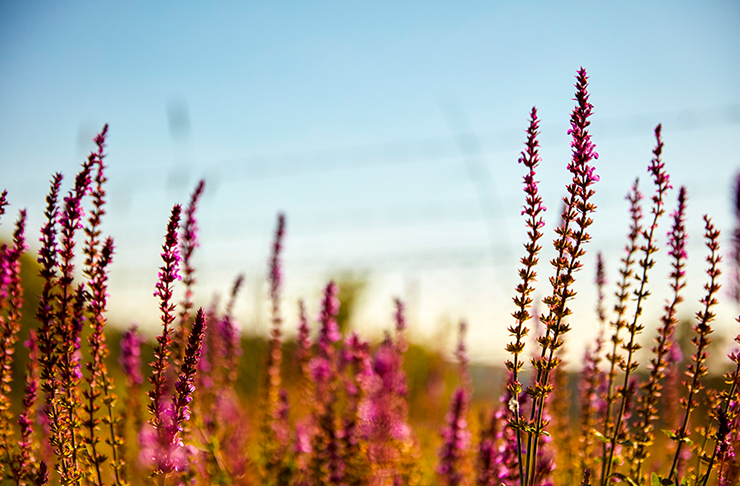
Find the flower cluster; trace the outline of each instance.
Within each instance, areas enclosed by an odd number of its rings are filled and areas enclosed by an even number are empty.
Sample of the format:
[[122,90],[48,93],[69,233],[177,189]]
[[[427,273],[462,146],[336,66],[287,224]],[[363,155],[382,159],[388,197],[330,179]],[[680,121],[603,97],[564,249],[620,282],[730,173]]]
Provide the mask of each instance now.
[[[536,173],[541,165],[539,112],[532,108],[519,161],[524,169],[524,217],[527,237],[514,291],[504,382],[499,397],[491,396],[491,385],[474,390],[483,375],[468,355],[465,320],[460,324],[453,366],[439,353],[415,344],[404,301],[395,299],[388,329],[376,344],[355,331],[340,332],[339,310],[353,309],[333,280],[325,284],[314,320],[304,300],[298,300],[295,338],[282,330],[291,315],[283,310],[285,215],[279,214],[271,247],[266,281],[271,323],[268,338],[240,333],[238,298],[246,277],[237,275],[223,305],[218,298],[199,308],[193,256],[199,247],[198,210],[206,183],[198,182],[187,205],[172,207],[161,251],[162,264],[154,287],[161,327],[153,345],[133,326],[121,336],[116,370],[109,351],[108,284],[115,244],[102,230],[106,209],[106,125],[94,140],[96,145],[65,194],[60,173],[52,176],[36,260],[40,283],[34,324],[23,313],[24,306],[35,303],[21,274],[26,251],[26,210],[20,210],[8,242],[0,245],[0,480],[17,485],[127,486],[134,484],[186,485],[411,486],[424,484],[495,486],[612,485],[734,485],[740,483],[740,350],[731,350],[723,385],[718,386],[707,376],[723,356],[710,356],[723,270],[719,231],[709,216],[703,217],[708,278],[693,327],[678,314],[687,291],[688,190],[680,187],[667,236],[668,295],[653,331],[646,313],[663,233],[657,227],[667,208],[671,181],[663,155],[662,125],[655,129],[656,144],[647,168],[654,187],[648,214],[638,180],[628,192],[629,229],[610,309],[605,260],[597,253],[594,317],[594,340],[586,349],[580,373],[572,373],[562,362],[571,329],[578,274],[585,264],[589,231],[596,208],[593,202],[597,155],[590,131],[592,111],[586,71],[577,71],[575,107],[570,118],[571,157],[567,164],[570,177],[554,239],[548,294],[540,300],[536,289],[545,207]],[[732,297],[737,299],[740,252],[736,227],[731,255]],[[22,395],[10,385],[25,360]],[[643,351],[641,334],[654,331],[654,345]],[[7,191],[0,193],[0,218],[8,207]],[[153,354],[147,376],[141,362]],[[734,213],[740,217],[739,189]],[[527,341],[533,327],[534,347]],[[117,388],[112,376],[122,376]]]

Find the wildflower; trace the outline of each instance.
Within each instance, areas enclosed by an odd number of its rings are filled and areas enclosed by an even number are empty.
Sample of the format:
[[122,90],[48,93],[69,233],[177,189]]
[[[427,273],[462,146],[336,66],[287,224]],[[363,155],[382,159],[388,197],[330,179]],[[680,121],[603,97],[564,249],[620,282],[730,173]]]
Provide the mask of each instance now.
[[104,185],[107,180],[105,173],[104,152],[108,125],[106,124],[94,140],[98,150],[91,153],[89,160],[95,170],[94,182],[91,175],[91,190],[92,206],[84,229],[85,239],[82,251],[85,256],[83,272],[88,279],[89,299],[87,306],[90,326],[92,331],[88,338],[91,357],[90,361],[86,366],[89,373],[86,379],[89,388],[83,392],[86,434],[85,441],[89,448],[87,452],[90,460],[94,466],[97,484],[103,484],[100,466],[107,458],[97,451],[100,439],[97,435],[100,421],[96,414],[100,408],[98,401],[102,401],[107,413],[105,417],[109,434],[107,441],[112,447],[112,463],[116,484],[121,486],[121,470],[124,464],[120,459],[120,447],[124,440],[114,432],[119,417],[114,411],[117,398],[112,392],[114,384],[108,374],[105,359],[108,355],[108,350],[105,340],[104,327],[107,302],[107,267],[112,262],[113,240],[109,238],[101,240],[101,227],[102,218],[105,214],[105,193]]
[[467,328],[466,322],[461,322],[459,328],[458,343],[455,353],[458,362],[461,384],[453,393],[449,411],[446,418],[447,425],[442,431],[443,445],[439,452],[439,465],[437,471],[446,486],[457,486],[465,483],[465,472],[467,455],[470,444],[471,435],[468,429],[466,416],[472,385],[468,369],[468,358],[464,342],[464,338]]
[[361,427],[362,419],[360,412],[360,405],[366,397],[370,381],[373,375],[371,365],[369,351],[369,344],[353,332],[345,343],[343,351],[344,385],[347,397],[346,412],[342,423],[343,427],[343,446],[344,462],[346,466],[346,475],[344,479],[349,486],[358,486],[370,483],[372,472],[370,468],[370,460]]
[[26,367],[26,385],[23,400],[23,410],[20,415],[18,421],[21,433],[21,439],[19,443],[19,450],[10,466],[12,478],[17,482],[24,480],[33,480],[37,470],[35,454],[39,446],[34,439],[34,432],[33,428],[35,416],[34,406],[38,396],[39,386],[39,373],[38,358],[39,353],[36,332],[30,329],[28,340],[23,344],[29,351],[29,360]]
[[86,402],[84,406],[87,416],[86,423],[88,435],[86,441],[91,449],[90,456],[95,466],[98,484],[102,484],[102,474],[100,470],[100,465],[106,458],[97,451],[97,445],[100,439],[96,435],[99,421],[95,416],[96,412],[100,407],[96,402],[102,398],[102,403],[105,408],[106,416],[105,420],[109,434],[108,441],[112,447],[112,465],[117,486],[121,484],[121,470],[124,464],[120,460],[120,449],[124,440],[114,432],[119,418],[115,411],[117,398],[112,392],[114,384],[108,374],[105,359],[108,355],[108,349],[106,344],[104,331],[105,319],[103,315],[106,307],[107,295],[107,268],[112,259],[113,249],[113,240],[108,238],[96,260],[91,266],[89,270],[91,277],[89,284],[91,292],[91,299],[88,307],[91,316],[90,321],[92,331],[88,339],[90,344],[91,361],[86,365],[90,375],[86,378],[90,388],[84,392]]
[[179,253],[182,259],[182,281],[184,285],[183,299],[180,303],[180,312],[178,318],[178,326],[173,339],[173,353],[178,364],[181,360],[189,333],[191,324],[190,315],[193,305],[193,288],[196,282],[195,275],[195,269],[192,263],[192,257],[195,249],[199,247],[198,236],[198,226],[196,216],[199,201],[205,189],[205,181],[201,179],[191,195],[190,200],[184,212],[184,219],[179,240]]
[[596,425],[596,416],[598,412],[596,400],[598,393],[599,384],[604,381],[604,374],[598,369],[604,343],[604,334],[606,322],[606,316],[604,306],[604,288],[606,281],[602,254],[598,252],[597,257],[597,269],[595,282],[597,286],[597,300],[596,311],[599,322],[599,329],[593,349],[589,348],[585,352],[583,369],[581,375],[581,381],[586,387],[582,389],[581,402],[581,415],[580,420],[581,430],[579,441],[580,467],[582,471],[589,470],[586,465],[593,452],[593,430]]
[[654,156],[648,169],[652,175],[656,189],[652,199],[653,205],[651,210],[653,217],[650,226],[642,231],[644,244],[640,246],[640,250],[645,256],[637,262],[642,270],[641,275],[636,275],[638,288],[634,290],[635,306],[635,312],[631,323],[626,326],[629,333],[629,341],[621,346],[627,354],[626,360],[618,363],[624,374],[624,381],[619,393],[622,398],[614,427],[611,431],[608,460],[605,453],[602,468],[602,486],[606,486],[611,471],[617,438],[621,431],[623,416],[628,405],[625,393],[629,384],[631,374],[638,366],[634,359],[636,353],[641,347],[636,338],[644,328],[639,319],[641,315],[644,302],[651,293],[646,289],[648,281],[648,272],[656,263],[652,256],[658,251],[655,235],[659,218],[664,214],[664,198],[667,191],[672,188],[669,176],[665,170],[661,157],[663,148],[661,133],[661,124],[655,128],[656,147],[653,151]]
[[692,341],[698,351],[692,356],[693,364],[689,364],[687,374],[690,380],[686,381],[687,395],[681,402],[684,408],[684,417],[682,423],[673,436],[677,442],[677,445],[668,479],[673,480],[676,473],[683,443],[688,436],[688,424],[691,413],[696,407],[696,396],[703,388],[700,379],[707,374],[706,360],[708,356],[707,347],[711,341],[709,337],[713,330],[710,324],[716,317],[712,309],[717,303],[716,296],[721,287],[718,281],[721,272],[718,266],[721,260],[718,240],[720,232],[714,226],[710,218],[704,215],[706,245],[709,251],[707,275],[709,276],[709,282],[705,284],[706,296],[700,301],[704,309],[696,314],[697,323],[694,327],[695,336]]
[[143,383],[141,355],[141,346],[144,341],[138,330],[138,326],[134,325],[123,334],[120,343],[119,364],[123,373],[127,387],[132,388]]
[[218,327],[217,329],[221,346],[221,357],[222,361],[221,365],[223,374],[222,381],[225,388],[232,388],[237,378],[236,372],[238,368],[239,358],[241,356],[240,335],[235,323],[233,309],[237,298],[244,282],[244,276],[240,274],[234,280],[224,314],[218,321]]
[[538,192],[535,177],[535,171],[541,159],[538,151],[539,143],[537,139],[539,124],[536,108],[532,107],[530,123],[527,133],[526,150],[522,152],[519,161],[527,167],[528,172],[524,177],[526,200],[522,213],[527,215],[528,241],[524,244],[527,255],[520,260],[523,266],[519,271],[521,282],[516,289],[517,294],[514,298],[514,302],[518,309],[513,315],[516,320],[516,324],[508,329],[509,333],[514,337],[514,342],[507,344],[507,351],[512,354],[513,360],[506,362],[506,366],[510,373],[512,380],[507,384],[508,390],[512,397],[508,408],[514,413],[508,424],[516,430],[518,463],[520,468],[519,476],[524,477],[522,454],[522,431],[524,427],[519,414],[518,399],[523,387],[518,378],[524,363],[518,358],[524,349],[524,339],[530,330],[524,325],[531,317],[528,309],[532,303],[531,293],[534,289],[532,284],[535,280],[537,275],[534,269],[538,261],[538,254],[541,248],[538,242],[542,235],[541,229],[544,225],[544,221],[541,215],[546,209]]
[[[621,259],[622,267],[620,271],[621,278],[618,283],[618,289],[615,295],[617,299],[614,309],[616,314],[615,318],[611,323],[614,329],[611,339],[612,343],[612,350],[606,357],[609,361],[609,370],[607,374],[607,383],[606,392],[603,397],[605,404],[602,419],[604,426],[604,437],[612,436],[615,425],[612,410],[617,398],[615,391],[615,385],[617,374],[617,368],[624,365],[624,359],[618,351],[623,342],[619,332],[628,325],[626,318],[627,305],[634,274],[635,255],[638,249],[638,237],[643,231],[641,220],[643,216],[641,204],[643,196],[639,189],[639,179],[636,179],[627,198],[630,203],[630,228],[628,236],[628,242],[625,248],[625,256]],[[604,444],[603,449],[603,457],[608,453],[610,445]]]
[[732,247],[731,251],[732,265],[731,283],[730,295],[736,303],[740,304],[740,172],[735,177],[733,189],[733,201],[732,210],[735,216],[735,226],[732,237]]
[[442,430],[443,445],[439,451],[439,465],[436,471],[441,477],[444,484],[450,486],[458,486],[464,484],[464,473],[461,468],[461,464],[470,444],[470,435],[465,417],[469,400],[467,391],[462,386],[457,388],[453,394],[449,412],[446,417],[447,426]]
[[567,187],[568,195],[563,200],[562,224],[556,231],[558,238],[553,242],[558,255],[551,261],[556,273],[551,279],[553,293],[543,300],[550,312],[541,319],[546,327],[545,335],[538,340],[542,348],[541,356],[533,362],[536,370],[535,383],[526,390],[533,400],[529,421],[534,433],[529,434],[525,472],[526,484],[533,486],[537,465],[537,451],[540,438],[547,423],[543,419],[547,396],[552,389],[549,378],[550,374],[561,362],[554,354],[563,344],[563,336],[570,330],[570,326],[562,320],[572,313],[566,303],[576,295],[572,285],[574,281],[574,273],[582,267],[580,259],[585,253],[583,247],[590,239],[587,229],[592,223],[590,215],[597,208],[589,201],[595,192],[590,188],[598,179],[592,161],[598,158],[588,128],[593,105],[589,101],[587,76],[583,68],[577,73],[576,98],[577,105],[572,112],[570,128],[572,156],[568,169],[574,177]]
[[299,300],[299,323],[297,337],[298,348],[295,355],[296,367],[301,371],[301,399],[304,406],[309,406],[312,404],[313,389],[313,381],[311,378],[311,369],[310,365],[311,357],[311,348],[312,344],[309,337],[310,331],[303,300]]
[[150,422],[155,431],[159,431],[164,427],[163,402],[167,388],[167,375],[168,363],[171,352],[172,336],[171,326],[175,319],[174,311],[176,307],[172,302],[173,284],[179,277],[178,269],[180,258],[178,247],[178,237],[177,232],[180,219],[181,209],[180,205],[175,205],[172,210],[168,224],[162,251],[163,266],[160,268],[159,277],[154,294],[160,301],[159,306],[162,324],[162,332],[157,338],[157,345],[154,352],[155,360],[151,363],[152,373],[150,380],[153,388],[147,393],[151,401],[148,408],[152,416]]
[[39,257],[38,262],[41,267],[40,274],[43,284],[36,315],[41,324],[38,334],[40,379],[45,398],[45,412],[40,418],[48,425],[48,445],[63,458],[59,465],[65,477],[69,477],[68,462],[63,454],[63,444],[67,443],[68,433],[62,422],[62,415],[58,402],[62,389],[57,373],[57,368],[59,360],[57,330],[54,305],[56,298],[58,276],[57,273],[58,265],[57,222],[59,213],[58,198],[63,175],[57,173],[52,178],[50,191],[46,198],[45,223],[41,230]]
[[485,414],[481,413],[481,421],[482,426],[480,431],[478,449],[478,457],[476,467],[476,473],[477,477],[476,482],[478,486],[495,486],[498,475],[496,460],[498,455],[496,449],[496,441],[498,434],[499,421],[496,412],[490,413],[490,419],[486,420]]
[[[166,440],[166,436],[158,431],[150,424],[146,424],[139,435],[140,452],[139,453],[139,461],[143,464],[151,468],[159,475],[167,475],[173,472],[181,471],[185,469],[187,465],[187,455],[184,447],[178,442],[172,443]],[[160,422],[163,428],[172,424],[174,410],[168,407],[165,407],[160,413]]]
[[76,176],[74,187],[64,199],[62,211],[57,213],[57,222],[59,226],[60,242],[57,266],[59,273],[55,283],[59,286],[54,299],[56,308],[51,314],[49,334],[42,331],[39,340],[58,339],[58,343],[51,347],[50,351],[58,354],[57,369],[47,369],[42,371],[42,379],[50,374],[58,374],[60,394],[47,395],[47,403],[55,402],[50,409],[51,443],[59,460],[56,466],[63,484],[77,483],[82,473],[79,462],[79,454],[82,447],[80,432],[80,425],[77,412],[81,407],[78,384],[81,379],[80,362],[80,334],[84,321],[83,313],[86,298],[83,285],[74,286],[74,261],[75,233],[82,228],[81,222],[83,217],[82,199],[87,194],[91,181],[91,171],[96,161],[96,155],[92,152]]
[[686,189],[682,186],[679,190],[677,210],[672,214],[673,224],[669,235],[669,253],[672,259],[672,269],[670,275],[673,297],[664,307],[664,313],[661,319],[662,325],[655,340],[656,344],[652,349],[654,357],[651,361],[649,378],[641,387],[643,391],[637,413],[639,418],[638,431],[636,435],[636,448],[632,453],[632,477],[640,479],[642,472],[642,464],[647,459],[648,451],[654,440],[653,423],[657,415],[657,405],[662,387],[661,381],[665,375],[664,371],[669,363],[668,358],[671,348],[679,349],[673,343],[673,335],[677,321],[677,305],[684,300],[680,292],[686,287],[685,275],[686,255],[685,249],[687,236],[685,229]]
[[465,337],[467,333],[467,323],[464,321],[460,321],[458,329],[458,343],[454,353],[456,360],[458,363],[458,372],[462,383],[469,391],[472,387],[472,381],[469,370],[469,361],[465,344]]
[[20,259],[27,247],[25,239],[26,210],[20,210],[13,234],[13,242],[11,248],[4,245],[0,251],[0,309],[6,310],[5,315],[0,315],[0,451],[8,455],[12,451],[11,438],[13,431],[12,427],[13,415],[10,410],[10,386],[14,347],[20,327],[21,310],[23,303],[23,290],[21,285],[20,268]]
[[142,447],[139,460],[152,467],[154,474],[166,476],[173,472],[183,471],[188,465],[187,454],[182,435],[184,425],[190,418],[190,404],[195,390],[194,381],[200,357],[205,329],[205,317],[201,308],[196,315],[195,321],[189,337],[178,379],[169,405],[161,403],[157,428],[147,427],[141,432],[140,439]]
[[279,418],[282,358],[282,319],[280,311],[282,280],[281,255],[285,230],[285,218],[283,214],[279,214],[273,241],[268,274],[269,295],[271,306],[271,318],[272,322],[269,347],[266,366],[267,372],[261,399],[263,404],[263,415],[260,429],[262,437],[260,445],[262,459],[264,463],[262,472],[263,480],[268,484],[273,484],[284,472],[281,468],[282,458],[285,448],[285,444],[281,444],[274,431],[280,428],[278,424]]
[[198,363],[200,359],[205,329],[205,317],[202,308],[197,312],[194,324],[189,337],[188,344],[186,348],[180,373],[178,380],[175,385],[175,393],[172,398],[172,407],[174,411],[172,424],[173,428],[171,434],[173,437],[172,441],[182,440],[177,438],[178,433],[183,432],[183,425],[190,417],[190,409],[188,405],[192,400],[192,396],[195,389],[194,384],[194,380],[198,367]]
[[310,473],[312,484],[341,484],[344,471],[340,450],[340,433],[335,406],[335,396],[337,392],[337,358],[333,344],[341,339],[335,318],[339,309],[338,293],[340,288],[332,281],[325,287],[318,319],[320,326],[317,341],[317,353],[311,361],[311,366],[315,373],[315,390],[316,420],[317,432],[313,439],[313,455]]

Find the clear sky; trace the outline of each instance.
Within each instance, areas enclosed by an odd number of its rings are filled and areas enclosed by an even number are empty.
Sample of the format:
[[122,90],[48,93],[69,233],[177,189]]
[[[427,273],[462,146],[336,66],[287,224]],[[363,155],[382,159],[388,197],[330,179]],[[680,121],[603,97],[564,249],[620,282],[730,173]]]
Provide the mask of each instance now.
[[[161,239],[171,204],[184,201],[198,179],[205,176],[208,187],[200,213],[202,246],[198,255],[201,303],[217,291],[225,293],[235,273],[245,271],[250,286],[238,308],[245,326],[259,327],[258,298],[276,212],[287,211],[286,312],[293,319],[294,300],[300,295],[314,302],[324,279],[354,271],[370,279],[360,326],[374,334],[390,324],[392,295],[408,299],[418,337],[435,335],[440,322],[470,319],[473,354],[482,359],[500,354],[524,233],[520,215],[522,167],[516,164],[529,109],[536,104],[543,121],[541,187],[548,206],[548,228],[556,224],[569,153],[567,131],[576,69],[586,67],[591,79],[594,139],[600,154],[596,220],[577,315],[581,337],[593,335],[591,254],[604,250],[614,282],[627,225],[627,207],[622,197],[638,174],[649,192],[647,173],[654,125],[664,123],[665,159],[675,184],[689,187],[693,261],[692,298],[702,292],[701,214],[710,211],[727,235],[731,231],[730,188],[740,161],[740,2],[722,2],[484,2],[17,2],[1,1],[0,6],[0,168],[14,208],[28,207],[35,241],[50,173],[61,170],[70,180],[103,123],[109,123],[110,209],[106,229],[117,242],[116,266],[111,277],[111,312],[117,321],[137,320],[153,329],[157,319],[153,291]],[[667,270],[659,263],[654,280],[656,310]],[[684,310],[690,315],[698,304],[692,301]]]

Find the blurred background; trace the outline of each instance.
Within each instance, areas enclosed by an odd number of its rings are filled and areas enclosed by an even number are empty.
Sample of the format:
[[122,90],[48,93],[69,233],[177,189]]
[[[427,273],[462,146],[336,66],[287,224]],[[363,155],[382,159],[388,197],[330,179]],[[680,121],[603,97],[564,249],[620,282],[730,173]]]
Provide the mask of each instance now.
[[[65,191],[104,123],[110,123],[108,143],[108,212],[103,229],[116,239],[116,254],[110,282],[110,321],[120,327],[136,321],[144,329],[156,333],[159,318],[153,293],[165,225],[173,203],[184,203],[202,177],[207,186],[198,213],[201,246],[195,256],[198,304],[205,305],[217,294],[226,295],[236,274],[244,272],[247,286],[235,309],[245,334],[264,335],[269,327],[264,282],[271,237],[279,210],[288,215],[284,263],[286,333],[293,334],[298,297],[306,298],[310,312],[316,313],[321,286],[331,277],[341,283],[353,326],[375,340],[392,326],[392,297],[408,302],[411,340],[449,353],[454,345],[454,330],[460,318],[469,322],[469,348],[476,363],[501,364],[525,232],[521,211],[523,167],[517,163],[531,106],[537,106],[542,121],[540,187],[548,209],[537,297],[548,295],[552,230],[558,222],[570,153],[567,131],[576,69],[587,68],[594,111],[592,131],[599,155],[595,221],[583,271],[579,275],[568,353],[576,365],[585,345],[596,333],[594,255],[602,250],[607,264],[609,307],[628,229],[627,190],[638,175],[647,194],[653,191],[646,170],[654,144],[653,129],[664,123],[664,159],[675,186],[686,185],[689,193],[689,285],[682,311],[687,318],[697,311],[704,281],[703,213],[710,213],[723,233],[724,255],[730,257],[730,236],[736,224],[732,193],[740,160],[740,2],[620,2],[620,6],[582,2],[180,2],[5,2],[0,2],[0,168],[11,205],[0,230],[6,239],[16,209],[29,208],[29,240],[35,250],[50,176],[55,170],[65,173]],[[649,328],[655,325],[669,286],[664,238],[644,319]],[[728,338],[738,333],[737,307],[725,292],[717,326]],[[665,217],[659,233],[663,238],[670,223]],[[675,190],[670,194],[669,211],[675,206]]]

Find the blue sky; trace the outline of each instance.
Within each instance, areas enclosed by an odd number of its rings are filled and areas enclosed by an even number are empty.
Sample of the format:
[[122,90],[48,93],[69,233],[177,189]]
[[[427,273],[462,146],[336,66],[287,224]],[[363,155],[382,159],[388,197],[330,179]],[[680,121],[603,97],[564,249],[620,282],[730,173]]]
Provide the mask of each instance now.
[[[364,272],[372,282],[362,321],[371,334],[388,325],[391,295],[414,300],[419,336],[432,334],[442,321],[469,318],[472,339],[483,342],[499,335],[507,318],[523,230],[519,216],[522,168],[516,164],[529,109],[536,104],[543,119],[541,189],[553,210],[567,180],[568,139],[566,133],[576,69],[586,67],[591,78],[594,135],[601,161],[593,249],[603,249],[614,276],[628,220],[623,196],[636,175],[646,179],[654,125],[664,122],[667,165],[676,184],[687,184],[691,198],[692,248],[701,253],[700,215],[710,211],[726,233],[730,233],[729,190],[740,161],[740,4],[736,2],[622,2],[618,6],[592,2],[289,2],[0,2],[0,167],[14,207],[29,207],[31,228],[38,228],[49,175],[60,170],[71,178],[102,123],[109,123],[110,213],[106,228],[117,240],[117,265],[111,277],[112,311],[120,320],[137,319],[145,326],[156,323],[153,288],[161,236],[171,204],[184,201],[200,176],[209,184],[201,211],[200,298],[205,303],[214,291],[225,292],[234,273],[244,270],[253,287],[240,305],[244,322],[258,321],[257,299],[275,213],[284,209],[288,215],[286,265],[288,305],[299,295],[314,299],[323,279],[351,270]],[[473,153],[462,152],[454,136],[473,133],[481,149]],[[580,319],[593,319],[587,296]],[[552,227],[558,216],[551,209],[547,221]],[[703,257],[695,257],[698,280]],[[473,347],[481,357],[491,350]]]

